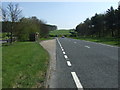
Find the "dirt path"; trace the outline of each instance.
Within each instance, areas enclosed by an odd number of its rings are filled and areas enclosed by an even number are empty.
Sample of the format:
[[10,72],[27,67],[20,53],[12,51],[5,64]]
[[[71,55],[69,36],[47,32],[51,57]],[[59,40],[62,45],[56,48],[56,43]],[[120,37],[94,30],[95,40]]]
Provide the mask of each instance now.
[[43,47],[44,48],[47,50],[50,56],[49,67],[48,71],[47,72],[47,79],[45,83],[45,88],[49,88],[54,87],[54,83],[53,85],[55,77],[55,75],[54,74],[56,70],[56,39],[52,39],[54,40],[48,40],[40,42],[40,43]]

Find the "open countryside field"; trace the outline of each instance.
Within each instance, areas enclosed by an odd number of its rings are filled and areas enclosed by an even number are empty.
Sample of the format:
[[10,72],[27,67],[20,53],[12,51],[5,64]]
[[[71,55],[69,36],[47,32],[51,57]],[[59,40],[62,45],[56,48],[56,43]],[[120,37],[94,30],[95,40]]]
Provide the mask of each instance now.
[[18,88],[16,87],[23,88],[30,88],[43,87],[43,83],[45,79],[45,76],[48,65],[48,61],[49,57],[48,53],[37,43],[33,42],[17,42],[12,45],[8,46],[3,46],[2,49],[2,76],[3,80],[2,85],[3,88]]
[[2,47],[0,45],[0,89],[2,89]]
[[55,31],[52,31],[51,30],[50,35],[56,35],[60,36],[65,35],[71,35],[70,30],[53,30]]

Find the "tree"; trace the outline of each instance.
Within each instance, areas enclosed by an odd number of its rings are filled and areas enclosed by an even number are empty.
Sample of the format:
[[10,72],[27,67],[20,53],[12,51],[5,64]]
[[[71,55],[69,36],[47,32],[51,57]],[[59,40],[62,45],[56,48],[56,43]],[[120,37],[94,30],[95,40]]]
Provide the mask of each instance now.
[[111,36],[114,37],[115,36],[114,32],[115,28],[115,11],[112,6],[111,8],[107,10],[106,17],[106,25],[107,29],[111,31]]
[[88,17],[83,23],[82,23],[76,26],[76,30],[78,34],[78,35],[85,36],[104,37],[109,37],[107,36],[112,37],[117,37],[117,39],[120,35],[120,5],[117,10],[116,8],[115,11],[112,6],[111,8],[107,10],[105,14],[97,14],[97,13],[89,19]]
[[31,17],[29,18],[21,18],[18,23],[16,22],[17,25],[16,26],[17,30],[15,34],[18,38],[19,41],[24,41],[29,40],[29,35],[33,33],[40,32],[40,24],[38,19],[36,18],[38,17]]
[[21,19],[21,14],[22,10],[20,9],[19,8],[19,4],[15,4],[15,6],[13,3],[9,3],[7,7],[7,12],[9,17],[8,18],[11,23],[11,27],[10,31],[11,35],[10,34],[11,40],[11,44],[13,41],[13,32],[15,32],[15,27],[14,29],[15,25],[15,22],[19,21],[20,17]]
[[6,9],[1,8],[2,14],[2,19],[4,22],[8,21],[8,17]]

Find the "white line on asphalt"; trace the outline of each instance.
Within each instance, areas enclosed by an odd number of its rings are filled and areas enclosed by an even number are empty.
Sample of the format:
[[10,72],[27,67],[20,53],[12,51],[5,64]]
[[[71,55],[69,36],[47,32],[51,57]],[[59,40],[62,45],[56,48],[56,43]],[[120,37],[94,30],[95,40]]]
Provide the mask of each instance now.
[[66,55],[64,55],[65,59],[68,59],[68,56]]
[[67,61],[68,66],[71,66],[71,62],[69,61]]
[[64,54],[65,54],[64,50],[63,53]]
[[61,50],[64,51],[64,49]]
[[76,43],[78,42],[73,42]]
[[108,45],[106,44],[98,43],[98,44],[111,47],[116,47],[114,46]]
[[58,39],[57,37],[58,44],[59,42],[60,48],[62,46],[59,40]]
[[112,47],[118,48],[119,47],[115,46],[105,44],[99,43],[88,41],[83,40],[81,41],[88,42],[101,45]]
[[85,46],[87,48],[91,48],[89,46]]
[[63,52],[64,50],[59,40],[58,39],[57,37],[58,44],[59,42],[60,47],[62,50]]
[[83,87],[80,82],[80,81],[77,76],[75,72],[71,72],[73,78],[76,85],[78,89],[83,89]]
[[60,45],[59,43],[60,47],[62,47],[61,44]]

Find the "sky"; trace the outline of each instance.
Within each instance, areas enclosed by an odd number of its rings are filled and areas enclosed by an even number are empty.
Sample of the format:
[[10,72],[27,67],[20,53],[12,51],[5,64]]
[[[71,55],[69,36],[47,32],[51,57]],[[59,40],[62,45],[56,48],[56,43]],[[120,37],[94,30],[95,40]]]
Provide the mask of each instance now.
[[[98,13],[98,14],[102,13],[102,14],[106,12],[106,10],[110,8],[112,5],[114,9],[117,9],[118,5],[118,2],[13,2],[15,3],[19,3],[19,8],[22,9],[22,16],[26,17],[30,17],[35,16],[39,19],[44,21],[48,24],[55,25],[59,28],[57,29],[71,29],[75,28],[78,24],[84,21],[85,21],[86,18],[90,18],[96,14],[94,13]],[[6,5],[10,2],[2,2],[2,7],[5,8],[8,6]]]

